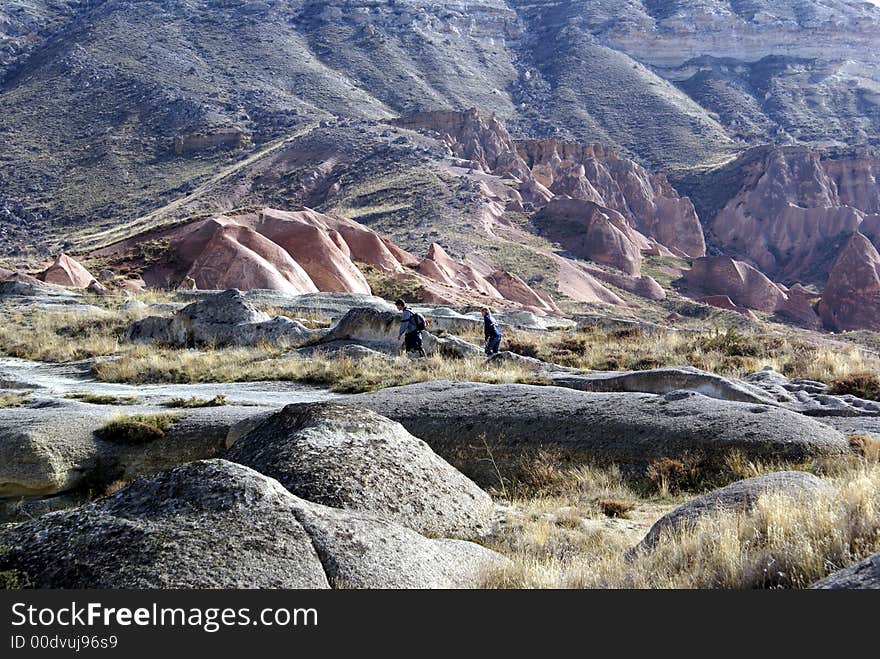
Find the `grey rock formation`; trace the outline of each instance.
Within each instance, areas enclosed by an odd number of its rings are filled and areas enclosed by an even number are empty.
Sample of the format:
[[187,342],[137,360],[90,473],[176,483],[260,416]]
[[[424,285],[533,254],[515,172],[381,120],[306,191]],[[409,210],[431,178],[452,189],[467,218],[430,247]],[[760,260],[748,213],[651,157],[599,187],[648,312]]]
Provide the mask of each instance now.
[[300,501],[296,514],[298,520],[309,534],[322,561],[331,587],[368,589],[383,588],[458,588],[475,587],[489,571],[507,562],[503,556],[476,544],[459,540],[441,539],[429,539],[408,528],[366,513],[330,508]]
[[400,323],[400,312],[381,311],[371,308],[363,307],[351,309],[321,338],[320,343],[330,343],[338,341],[353,341],[371,348],[388,350],[395,349],[399,344],[397,339]]
[[711,462],[723,459],[734,449],[750,459],[777,459],[802,460],[815,456],[840,455],[849,451],[846,438],[836,430],[797,413],[771,406],[724,401],[681,390],[661,396],[638,393],[591,393],[562,388],[524,385],[489,385],[436,381],[351,396],[346,403],[368,408],[399,422],[413,434],[426,441],[433,450],[479,483],[498,483],[490,458],[503,467],[517,464],[528,452],[550,448],[574,459],[596,459],[642,467],[656,458],[701,455]]
[[850,567],[834,573],[812,585],[812,589],[862,589],[876,590],[880,589],[880,553],[875,553],[866,559]]
[[179,418],[164,436],[154,441],[138,444],[109,441],[96,436],[95,432],[107,423],[118,410],[108,406],[96,406],[62,399],[50,405],[7,409],[0,418],[0,498],[49,496],[86,487],[99,487],[119,479],[128,480],[151,474],[193,460],[214,457],[224,450],[229,429],[236,422],[255,412],[245,407],[222,407],[190,410]]
[[[400,326],[400,313],[383,311],[365,307],[352,309],[318,341],[318,345],[336,345],[342,342],[356,343],[373,350],[394,354],[399,354],[402,342],[397,339]],[[436,353],[446,357],[459,358],[479,355],[483,352],[481,348],[456,337],[448,335],[442,336],[435,336],[426,330],[423,334],[424,347],[428,355]]]
[[134,342],[153,342],[184,346],[203,345],[235,345],[244,346],[268,343],[296,347],[312,340],[316,333],[294,320],[282,316],[271,318],[248,302],[238,289],[230,289],[193,303],[176,312],[171,319],[153,316],[131,323],[126,333],[126,340]]
[[13,569],[25,573],[36,588],[326,588],[329,584],[309,536],[295,518],[290,495],[278,483],[241,466],[219,461],[193,463],[130,485],[109,498],[71,511],[51,513],[34,521],[0,530],[0,569]]
[[770,473],[736,482],[693,499],[675,509],[656,522],[633,552],[649,550],[661,542],[664,536],[691,526],[700,518],[718,511],[746,511],[754,507],[760,496],[770,493],[783,495],[804,503],[817,494],[826,494],[831,491],[831,487],[810,473],[795,471],[783,471]]
[[776,405],[776,399],[761,389],[688,366],[681,366],[640,371],[622,372],[603,372],[586,375],[559,375],[552,377],[555,385],[586,391],[605,392],[636,392],[664,394],[677,390],[693,391],[712,398],[730,401]]
[[[499,366],[513,366],[532,370],[537,373],[546,374],[559,374],[561,382],[566,382],[566,375],[580,373],[577,369],[566,367],[543,361],[539,359],[522,355],[509,351],[504,350],[488,358],[487,362],[492,365]],[[563,383],[558,386],[565,386]]]
[[26,523],[0,527],[0,571],[11,570],[21,573],[37,588],[328,588],[450,588],[476,585],[481,575],[505,559],[481,546],[461,541],[428,539],[411,530],[369,514],[329,508],[297,498],[276,481],[246,467],[223,460],[210,460],[191,463],[130,485],[110,497],[71,511],[55,512]]
[[412,436],[399,424],[368,410],[332,404],[293,404],[259,422],[254,428],[238,437],[225,457],[276,479],[295,495],[328,506],[379,513],[398,523],[432,536],[473,538],[488,533],[494,508],[489,496],[438,456],[422,441]]
[[391,359],[387,353],[372,349],[352,341],[343,340],[315,345],[305,346],[293,352],[300,357],[309,358],[316,356],[321,356],[331,358],[348,358],[358,360],[369,358]]
[[111,411],[72,403],[49,409],[23,407],[3,410],[0,420],[0,497],[45,496],[71,490],[83,484],[87,475],[98,469],[101,451],[100,442],[94,438],[93,432],[110,420]]
[[[280,308],[294,314],[318,316],[333,321],[338,320],[353,308],[370,308],[380,311],[394,312],[395,308],[393,304],[379,297],[361,294],[324,292],[292,295],[278,291],[255,289],[243,293],[246,300],[254,306]],[[179,291],[176,295],[176,299],[189,302],[207,299],[221,291]]]
[[880,402],[861,399],[851,395],[833,395],[829,393],[830,387],[825,383],[802,379],[790,379],[769,367],[766,367],[760,371],[749,375],[744,379],[746,386],[760,388],[778,401],[781,405],[806,415],[820,417],[873,417],[880,416]]

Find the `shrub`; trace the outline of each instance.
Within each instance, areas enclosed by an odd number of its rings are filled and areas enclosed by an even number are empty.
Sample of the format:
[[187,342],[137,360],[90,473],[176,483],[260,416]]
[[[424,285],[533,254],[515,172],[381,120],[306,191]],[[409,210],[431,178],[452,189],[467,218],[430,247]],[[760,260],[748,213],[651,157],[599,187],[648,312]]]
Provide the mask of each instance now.
[[26,574],[17,570],[4,570],[0,572],[0,590],[20,590],[32,587],[30,581]]
[[95,432],[102,439],[116,443],[137,444],[143,444],[163,438],[167,432],[181,415],[165,413],[164,414],[117,415],[107,424]]
[[880,401],[880,376],[870,373],[859,373],[835,379],[831,382],[830,393],[837,395],[851,395],[861,398],[871,400]]
[[636,502],[630,500],[611,498],[598,498],[596,503],[602,513],[608,517],[623,518],[636,507]]
[[204,399],[193,397],[187,399],[181,398],[173,399],[162,404],[163,406],[171,408],[183,408],[187,409],[225,406],[229,404],[224,394],[219,394],[210,399]]
[[522,356],[535,358],[539,358],[539,350],[537,344],[514,339],[506,340],[507,348],[509,351]]
[[84,392],[73,392],[65,395],[65,398],[78,400],[86,403],[98,405],[133,405],[138,403],[137,397],[119,397],[111,395],[99,394]]
[[761,353],[759,347],[734,327],[729,327],[723,332],[716,329],[713,333],[699,338],[698,344],[701,350],[719,352],[729,357],[758,357]]
[[686,490],[697,490],[707,477],[704,468],[704,460],[699,456],[683,456],[680,460],[667,457],[663,457],[653,461],[649,464],[646,473],[647,478],[653,483],[661,495],[666,495]]
[[880,439],[870,435],[859,434],[849,436],[849,444],[852,450],[860,457],[871,462],[880,462]]

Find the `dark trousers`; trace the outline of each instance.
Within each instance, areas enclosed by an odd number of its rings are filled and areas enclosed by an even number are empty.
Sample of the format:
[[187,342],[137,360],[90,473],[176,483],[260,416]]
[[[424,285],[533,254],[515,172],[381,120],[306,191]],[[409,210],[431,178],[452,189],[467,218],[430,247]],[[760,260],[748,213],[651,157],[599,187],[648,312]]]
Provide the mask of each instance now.
[[423,348],[423,344],[421,332],[411,332],[404,335],[404,339],[405,351],[408,353],[417,353],[421,356],[426,356],[425,352]]
[[496,354],[500,351],[500,346],[502,338],[501,335],[487,339],[485,351],[486,355],[489,356]]

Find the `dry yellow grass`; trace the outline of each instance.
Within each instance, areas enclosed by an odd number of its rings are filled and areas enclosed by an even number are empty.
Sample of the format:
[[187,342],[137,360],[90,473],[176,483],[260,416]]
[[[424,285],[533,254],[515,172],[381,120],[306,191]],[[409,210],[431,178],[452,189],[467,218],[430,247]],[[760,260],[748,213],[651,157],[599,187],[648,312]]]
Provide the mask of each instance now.
[[625,553],[639,541],[652,521],[672,506],[655,507],[654,514],[641,525],[572,524],[570,508],[561,516],[537,513],[561,502],[544,499],[519,506],[526,511],[515,518],[487,544],[511,558],[511,564],[486,576],[483,587],[492,588],[802,588],[839,569],[855,563],[880,548],[880,464],[865,460],[847,463],[836,477],[826,479],[835,487],[827,495],[814,497],[807,507],[777,493],[761,497],[753,511],[747,513],[721,512],[701,519],[691,528],[668,534],[653,551],[627,559]]
[[31,394],[30,392],[20,392],[4,393],[0,392],[0,409],[16,407],[21,407],[27,403]]
[[854,374],[880,371],[880,357],[853,345],[818,345],[796,337],[774,333],[744,333],[731,328],[723,331],[713,330],[701,334],[676,332],[654,334],[631,329],[578,332],[573,331],[540,333],[507,331],[502,348],[548,361],[585,370],[640,370],[670,366],[688,365],[725,376],[740,377],[769,365],[788,376],[827,382]]
[[129,320],[106,312],[84,313],[35,311],[10,311],[0,327],[0,351],[10,356],[40,361],[66,362],[79,360],[99,355],[109,355],[115,353]]
[[249,381],[297,381],[328,386],[339,392],[357,392],[432,380],[455,380],[493,383],[516,382],[543,382],[529,369],[515,367],[500,369],[486,365],[483,359],[446,360],[436,357],[420,360],[384,357],[370,357],[359,359],[343,356],[334,358],[318,356],[307,358],[281,355],[279,350],[270,347],[234,348],[201,351],[157,348],[152,346],[137,346],[110,360],[99,360],[94,367],[95,376],[101,381],[133,383],[183,383]]

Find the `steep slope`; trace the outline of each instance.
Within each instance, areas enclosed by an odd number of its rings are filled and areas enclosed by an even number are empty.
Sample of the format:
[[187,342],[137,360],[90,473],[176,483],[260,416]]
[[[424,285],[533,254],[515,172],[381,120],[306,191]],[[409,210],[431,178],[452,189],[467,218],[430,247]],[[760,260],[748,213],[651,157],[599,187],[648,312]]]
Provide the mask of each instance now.
[[866,217],[880,212],[880,161],[867,154],[854,154],[834,157],[804,147],[760,148],[729,167],[740,176],[740,188],[708,222],[717,245],[727,253],[744,257],[773,278],[790,282],[799,280],[822,284],[843,241],[859,227]]
[[645,1],[457,0],[299,0],[295,2],[212,2],[96,0],[15,1],[0,8],[0,180],[0,249],[60,247],[81,228],[110,228],[176,201],[210,178],[286,137],[332,119],[375,120],[429,110],[476,107],[503,120],[517,137],[600,143],[656,171],[718,164],[746,145],[764,141],[851,145],[876,142],[880,133],[880,9],[868,3],[808,0],[730,2],[718,0]]

